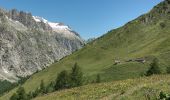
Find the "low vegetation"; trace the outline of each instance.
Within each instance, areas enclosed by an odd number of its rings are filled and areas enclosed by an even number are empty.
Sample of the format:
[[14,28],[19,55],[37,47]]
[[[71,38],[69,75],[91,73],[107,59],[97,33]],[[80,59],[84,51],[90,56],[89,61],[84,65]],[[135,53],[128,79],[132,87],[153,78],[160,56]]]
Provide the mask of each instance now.
[[0,81],[0,96],[7,92],[8,92],[16,87],[25,83],[25,81],[30,77],[17,77],[21,79],[17,82],[13,83],[12,83],[8,81],[4,80],[5,81]]
[[16,87],[18,85],[16,83],[12,83],[5,80],[4,81],[0,81],[0,95],[3,95],[3,93],[7,92]]
[[15,93],[11,96],[10,100],[28,100],[28,96],[27,96],[23,87],[19,87],[16,93]]
[[162,100],[170,100],[170,95],[161,91],[159,95],[159,99]]
[[[120,81],[116,81],[103,83],[96,83],[83,86],[59,91],[35,98],[34,100],[166,100],[162,98],[166,98],[170,96],[166,93],[170,93],[170,89],[169,91],[170,85],[169,86],[170,80],[170,75],[155,75],[147,77],[143,77],[136,79],[129,79]],[[161,91],[165,91],[164,92],[162,95]]]
[[[36,89],[36,91],[30,92],[27,94],[26,94],[24,89],[23,87],[19,87],[16,93],[15,93],[11,96],[10,100],[29,100],[38,96],[43,96],[45,94],[53,92],[60,90],[67,89],[75,87],[77,87],[81,86],[84,82],[83,83],[84,77],[83,79],[83,74],[80,67],[79,67],[77,63],[76,62],[70,73],[68,71],[64,70],[62,71],[58,74],[55,82],[51,82],[50,84],[46,86],[45,87],[44,82],[45,81],[41,80],[41,84],[40,84],[39,88]],[[150,64],[150,68],[146,72],[146,76],[156,75],[157,74],[161,74],[161,71],[159,67],[158,61],[157,59],[153,59],[152,63]],[[100,83],[101,81],[100,74],[97,74],[96,79],[91,83],[95,82],[96,83]],[[161,91],[160,96],[160,98],[166,97],[168,96],[164,95]],[[121,94],[124,94],[124,90],[123,89]],[[147,97],[147,98],[151,98],[149,97],[151,96]],[[120,86],[119,88],[121,89]],[[23,93],[20,93],[21,92]]]

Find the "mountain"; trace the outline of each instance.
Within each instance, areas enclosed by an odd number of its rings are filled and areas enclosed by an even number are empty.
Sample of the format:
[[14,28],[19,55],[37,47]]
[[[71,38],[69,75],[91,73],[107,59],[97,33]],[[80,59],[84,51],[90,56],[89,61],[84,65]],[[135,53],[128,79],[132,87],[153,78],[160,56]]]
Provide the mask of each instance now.
[[[170,66],[170,26],[170,0],[165,0],[153,8],[152,10],[145,14],[140,16],[121,27],[110,31],[104,35],[89,43],[84,47],[76,52],[66,57],[60,61],[52,65],[46,69],[35,74],[30,77],[22,86],[25,88],[26,92],[32,91],[38,88],[40,84],[41,80],[44,80],[45,85],[48,85],[50,82],[55,80],[59,72],[63,70],[70,70],[72,66],[73,66],[75,62],[81,67],[84,74],[85,79],[89,82],[96,80],[96,75],[100,74],[102,82],[114,81],[128,79],[138,78],[144,76],[149,67],[149,65],[153,59],[157,58],[159,61],[159,66],[161,69],[162,73],[165,73],[168,66]],[[7,99],[11,96],[12,93],[16,91],[14,88],[13,90],[1,97],[2,100]]]
[[45,68],[64,57],[81,48],[84,46],[84,42],[80,36],[68,26],[61,23],[57,23],[51,22],[40,17],[34,16],[33,17],[31,13],[27,13],[22,11],[18,11],[15,9],[13,9],[9,11],[2,9],[0,9],[0,47],[1,45],[0,52],[0,79],[3,80],[7,80],[11,82],[14,82],[18,80],[18,77],[25,77]]

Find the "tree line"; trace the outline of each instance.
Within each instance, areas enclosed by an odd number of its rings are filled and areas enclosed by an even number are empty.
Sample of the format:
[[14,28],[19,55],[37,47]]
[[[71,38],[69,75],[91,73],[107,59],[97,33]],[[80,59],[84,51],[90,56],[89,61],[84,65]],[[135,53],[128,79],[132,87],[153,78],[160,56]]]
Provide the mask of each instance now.
[[[44,82],[42,79],[39,87],[40,88],[38,88],[34,91],[32,91],[28,93],[26,93],[24,88],[20,86],[19,87],[17,91],[10,97],[10,100],[29,100],[38,96],[38,95],[42,95],[52,92],[59,90],[66,89],[70,88],[75,87],[81,86],[83,83],[84,78],[83,73],[81,69],[78,65],[79,64],[75,63],[70,72],[66,70],[61,71],[57,76],[56,80],[55,81],[55,82],[52,81],[49,85],[45,86]],[[98,83],[101,81],[99,73],[96,78],[95,82]]]

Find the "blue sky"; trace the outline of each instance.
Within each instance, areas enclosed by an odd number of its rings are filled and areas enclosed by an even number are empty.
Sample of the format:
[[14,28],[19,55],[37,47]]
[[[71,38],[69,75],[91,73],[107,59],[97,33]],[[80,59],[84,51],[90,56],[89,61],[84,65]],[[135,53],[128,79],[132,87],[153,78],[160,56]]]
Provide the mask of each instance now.
[[82,38],[87,39],[93,37],[98,37],[104,34],[108,31],[112,29],[114,29],[123,25],[129,21],[147,12],[151,9],[157,4],[163,0],[0,0],[0,7],[2,7],[8,9],[16,8],[16,9],[25,11],[30,12],[34,15],[43,17],[48,20],[51,21],[58,22],[62,22],[68,25],[82,36]]

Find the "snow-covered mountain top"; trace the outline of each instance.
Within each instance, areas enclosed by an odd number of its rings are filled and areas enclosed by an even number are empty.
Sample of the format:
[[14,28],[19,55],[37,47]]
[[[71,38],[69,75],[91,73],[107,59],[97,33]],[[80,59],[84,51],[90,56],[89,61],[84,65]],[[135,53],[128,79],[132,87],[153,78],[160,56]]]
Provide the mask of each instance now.
[[41,17],[37,16],[33,16],[33,19],[37,22],[42,22],[50,26],[55,33],[60,34],[65,37],[69,38],[70,39],[77,39],[82,41],[82,39],[78,36],[80,35],[77,35],[69,26],[62,24],[64,23],[59,23],[51,22]]
[[43,22],[47,24],[55,31],[58,30],[56,31],[61,30],[72,30],[68,27],[70,26],[64,25],[60,23],[49,22],[49,21],[41,17],[37,16],[33,16],[33,19],[37,22]]
[[37,22],[42,22],[47,23],[49,21],[41,17],[37,16],[33,16],[33,19]]
[[57,30],[55,29],[60,30],[71,30],[68,26],[64,25],[62,25],[59,23],[48,22],[48,23],[50,26],[50,28],[51,26],[53,30]]

